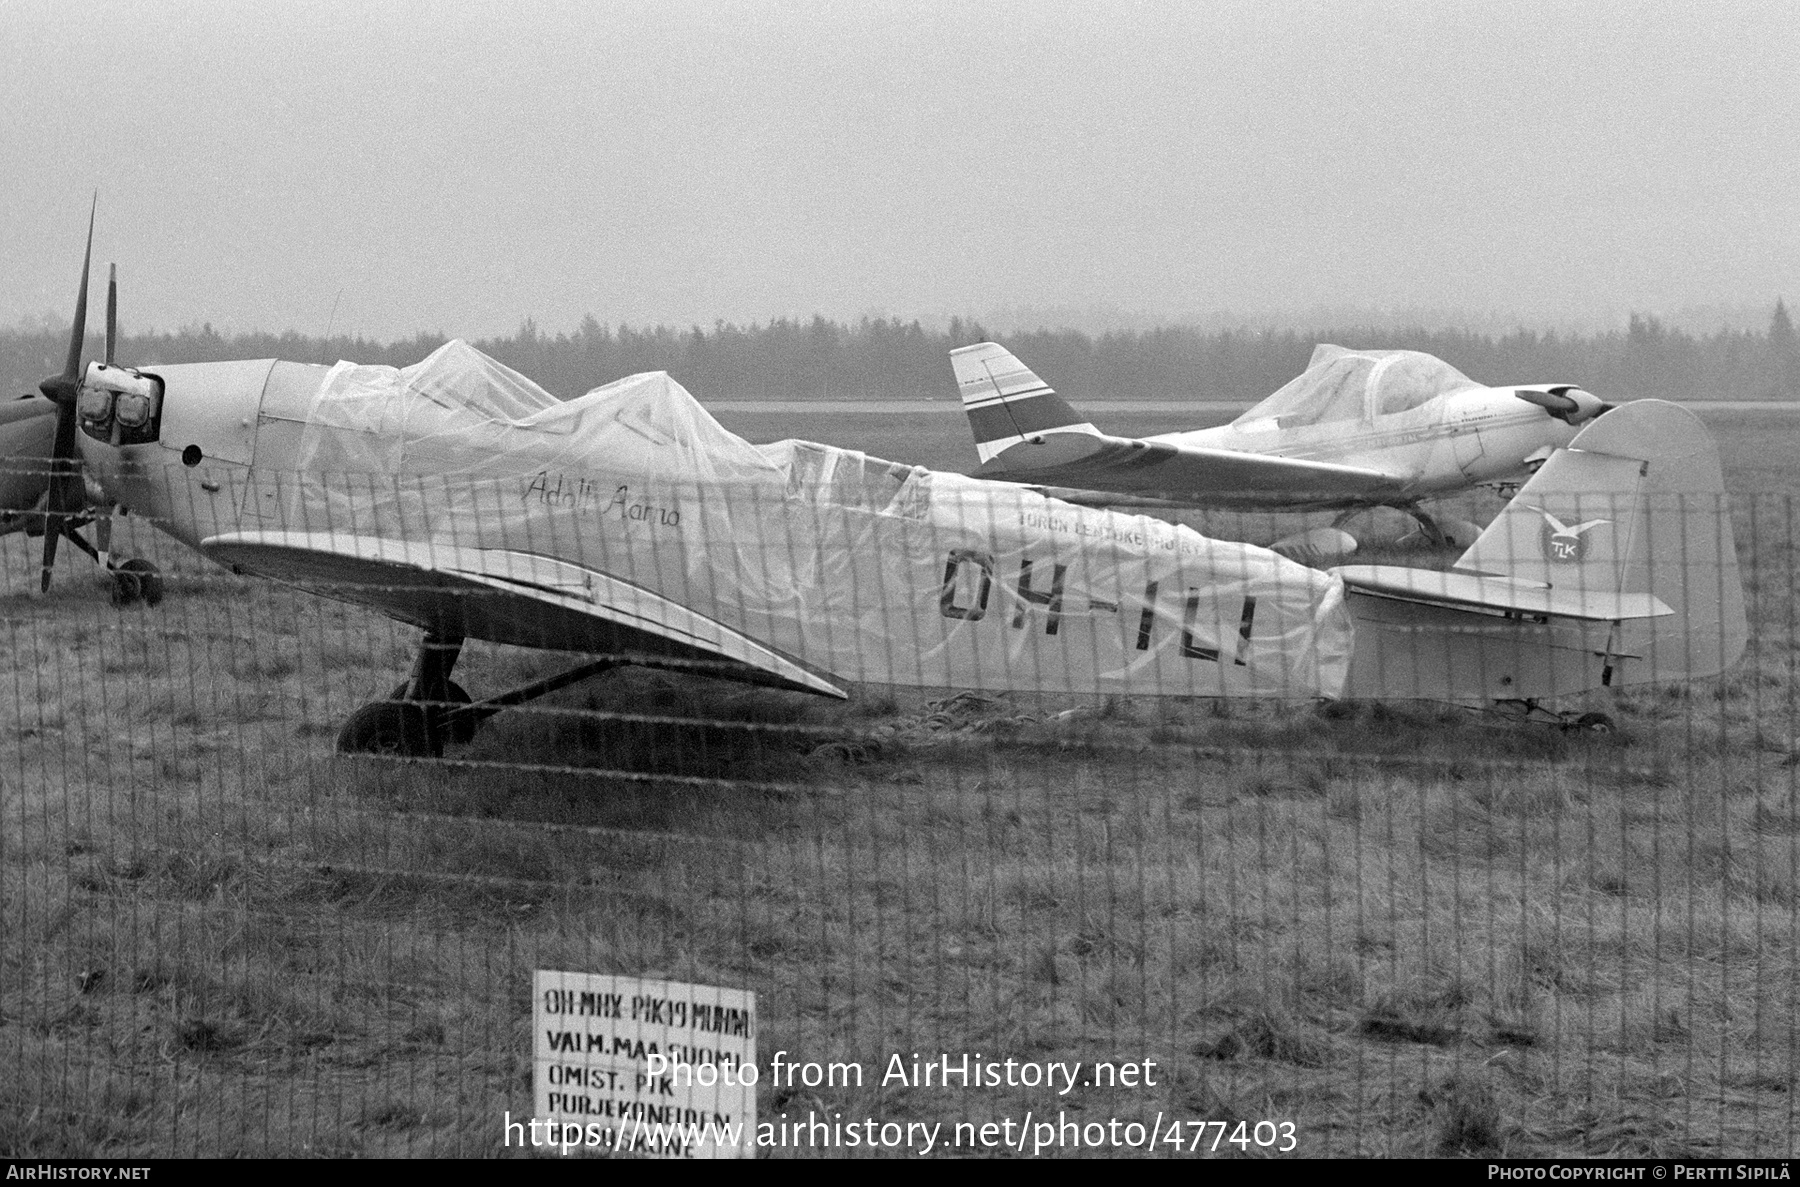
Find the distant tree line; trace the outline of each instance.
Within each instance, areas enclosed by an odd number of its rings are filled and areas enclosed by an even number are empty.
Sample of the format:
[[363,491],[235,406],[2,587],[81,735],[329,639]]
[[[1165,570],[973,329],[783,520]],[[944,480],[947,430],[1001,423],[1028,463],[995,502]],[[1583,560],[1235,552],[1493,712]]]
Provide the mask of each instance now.
[[[1301,335],[1292,331],[1215,331],[1173,327],[1092,336],[1073,330],[1040,330],[1002,335],[998,339],[1055,387],[1077,400],[1112,398],[1249,401],[1269,394],[1303,370],[1317,341],[1354,347],[1417,349],[1438,356],[1481,383],[1569,382],[1609,399],[1644,396],[1678,399],[1800,399],[1800,342],[1784,303],[1777,301],[1766,332],[1723,330],[1705,336],[1669,328],[1653,316],[1633,315],[1625,329],[1586,336],[1521,330],[1498,337],[1457,330],[1361,331]],[[739,326],[721,322],[709,329],[606,327],[589,315],[574,333],[546,334],[528,319],[512,337],[476,341],[476,346],[565,398],[625,375],[666,369],[703,400],[951,398],[955,390],[946,352],[993,336],[977,322],[954,317],[944,331],[880,317],[844,324],[821,317]],[[128,365],[268,357],[323,363],[343,359],[400,366],[415,362],[445,341],[428,333],[388,343],[342,336],[325,339],[294,334],[218,334],[210,324],[181,331],[123,335],[118,360]],[[0,329],[0,373],[21,393],[61,365],[67,329]],[[101,348],[97,338],[89,338],[90,357]]]

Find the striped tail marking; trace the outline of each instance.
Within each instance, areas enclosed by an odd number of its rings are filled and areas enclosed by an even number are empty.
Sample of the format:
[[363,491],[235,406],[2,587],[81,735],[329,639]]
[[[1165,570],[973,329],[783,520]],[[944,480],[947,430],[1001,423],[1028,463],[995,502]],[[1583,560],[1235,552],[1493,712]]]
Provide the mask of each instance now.
[[990,342],[959,348],[950,353],[961,397],[982,461],[986,463],[1008,448],[1046,433],[1065,432],[1101,436],[1098,430],[1005,348]]

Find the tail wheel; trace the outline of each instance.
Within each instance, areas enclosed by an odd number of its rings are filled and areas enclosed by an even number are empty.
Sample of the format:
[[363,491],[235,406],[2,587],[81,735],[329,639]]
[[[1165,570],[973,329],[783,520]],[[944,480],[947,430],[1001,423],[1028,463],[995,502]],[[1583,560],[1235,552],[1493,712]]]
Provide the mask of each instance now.
[[1603,735],[1614,733],[1617,727],[1614,719],[1605,713],[1589,712],[1581,715],[1572,723],[1571,728],[1577,731]]

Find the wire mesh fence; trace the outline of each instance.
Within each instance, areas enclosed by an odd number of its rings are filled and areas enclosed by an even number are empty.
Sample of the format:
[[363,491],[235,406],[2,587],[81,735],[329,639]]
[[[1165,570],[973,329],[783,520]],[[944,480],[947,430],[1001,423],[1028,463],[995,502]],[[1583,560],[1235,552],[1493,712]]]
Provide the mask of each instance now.
[[[610,973],[755,992],[758,1153],[1774,1155],[1795,1149],[1796,946],[1800,941],[1793,506],[1784,496],[1651,503],[1681,614],[1725,672],[1606,620],[1529,646],[1575,652],[1606,680],[1538,696],[1459,695],[1499,679],[1494,651],[1425,650],[1430,639],[1505,629],[1515,659],[1564,607],[1464,608],[1385,596],[1385,675],[1315,687],[1334,644],[1274,628],[1273,596],[1197,611],[1184,578],[1153,594],[1142,572],[1109,600],[1081,571],[930,541],[918,586],[814,574],[821,602],[785,606],[779,653],[849,698],[810,695],[749,652],[668,651],[549,688],[599,648],[558,619],[531,619],[535,649],[437,629],[461,683],[395,612],[455,565],[382,583],[355,569],[285,576],[334,597],[227,571],[126,518],[113,548],[161,567],[157,603],[116,606],[118,580],[65,568],[51,597],[35,595],[33,561],[10,551],[0,609],[0,1064],[0,1148],[32,1154],[545,1153],[510,1123],[533,1113],[533,971]],[[1213,675],[1214,689],[1075,680],[1045,648],[1099,648],[1099,620],[1126,663],[1156,647]],[[755,566],[699,541],[720,571],[793,577],[811,544],[792,518],[776,533],[741,494]],[[453,594],[469,620],[525,622],[522,600],[569,596],[536,568]],[[923,666],[922,626],[994,633],[981,667]],[[1739,560],[1749,644],[1741,660],[1729,652],[1720,539]],[[456,498],[397,489],[392,541]],[[914,614],[900,652],[871,655],[871,615]],[[1280,581],[1341,601],[1342,580],[1293,565]],[[1264,688],[1232,671],[1269,663],[1312,682]],[[1121,540],[1091,536],[1066,547],[1118,567]],[[541,524],[519,554],[570,559]],[[509,542],[437,535],[433,557]],[[1440,574],[1457,556],[1442,550],[1394,558]],[[992,534],[998,519],[962,504],[959,528]],[[1344,614],[1353,652],[1373,619]],[[702,589],[684,560],[678,606]],[[867,670],[806,659],[865,655]],[[838,533],[841,549],[896,547]],[[346,533],[342,519],[281,525]]]

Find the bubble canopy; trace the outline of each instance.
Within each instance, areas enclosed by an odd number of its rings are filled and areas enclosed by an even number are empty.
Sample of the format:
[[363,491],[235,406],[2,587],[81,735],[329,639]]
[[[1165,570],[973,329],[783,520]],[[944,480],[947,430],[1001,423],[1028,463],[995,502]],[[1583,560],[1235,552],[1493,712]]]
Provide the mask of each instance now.
[[1280,428],[1363,420],[1406,412],[1441,394],[1480,386],[1443,360],[1422,352],[1399,350],[1355,350],[1323,343],[1315,348],[1306,371],[1238,418],[1237,425],[1274,419]]

